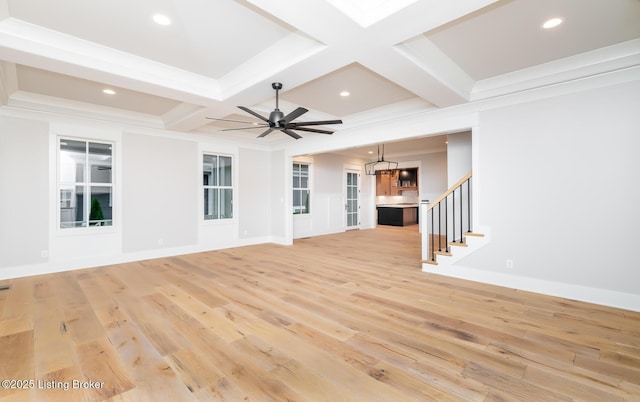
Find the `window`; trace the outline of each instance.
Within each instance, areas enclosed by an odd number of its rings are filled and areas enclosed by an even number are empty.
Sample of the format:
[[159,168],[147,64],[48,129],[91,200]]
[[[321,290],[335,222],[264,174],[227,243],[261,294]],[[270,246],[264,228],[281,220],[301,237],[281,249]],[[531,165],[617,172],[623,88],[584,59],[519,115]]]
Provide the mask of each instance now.
[[309,174],[309,164],[295,163],[293,165],[293,214],[306,214],[310,213],[310,197]]
[[113,159],[113,144],[73,139],[60,138],[59,143],[59,171],[58,188],[60,207],[60,228],[73,228],[93,226],[112,226],[113,175],[112,171]]
[[203,176],[204,198],[204,220],[227,219],[233,218],[233,212],[232,203],[233,199],[232,176],[232,158],[229,156],[211,155],[205,154],[203,157]]

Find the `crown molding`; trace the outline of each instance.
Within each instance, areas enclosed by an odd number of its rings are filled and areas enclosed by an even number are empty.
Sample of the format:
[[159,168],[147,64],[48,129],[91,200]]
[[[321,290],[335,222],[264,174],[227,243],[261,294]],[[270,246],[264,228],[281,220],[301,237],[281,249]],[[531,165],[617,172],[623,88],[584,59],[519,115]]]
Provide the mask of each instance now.
[[471,93],[471,101],[476,101],[558,84],[622,70],[640,65],[640,38],[629,41],[543,64],[494,77],[476,82]]

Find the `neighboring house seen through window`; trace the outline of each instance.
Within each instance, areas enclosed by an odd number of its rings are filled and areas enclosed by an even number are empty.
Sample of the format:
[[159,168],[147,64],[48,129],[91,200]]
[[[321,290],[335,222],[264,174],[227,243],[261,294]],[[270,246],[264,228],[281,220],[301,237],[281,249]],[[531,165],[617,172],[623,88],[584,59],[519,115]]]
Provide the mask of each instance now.
[[228,156],[205,154],[203,157],[203,176],[204,198],[204,220],[227,219],[233,218],[233,211],[232,204],[233,198],[232,175],[232,158]]
[[113,144],[79,139],[60,138],[59,143],[59,175],[58,180],[59,198],[60,228],[73,228],[93,226],[113,226],[112,202],[113,198]]
[[306,214],[310,213],[310,197],[309,174],[309,165],[301,163],[293,163],[293,214]]

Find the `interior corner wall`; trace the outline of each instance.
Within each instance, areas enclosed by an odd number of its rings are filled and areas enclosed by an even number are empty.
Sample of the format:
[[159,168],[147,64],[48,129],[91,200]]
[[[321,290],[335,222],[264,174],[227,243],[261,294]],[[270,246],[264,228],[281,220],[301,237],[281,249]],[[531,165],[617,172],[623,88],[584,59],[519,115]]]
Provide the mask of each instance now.
[[47,262],[49,223],[49,194],[48,190],[49,170],[49,126],[47,122],[0,116],[0,189],[0,251],[0,268]]
[[[553,284],[584,290],[584,294],[573,294],[574,298],[615,305],[609,300],[596,300],[594,293],[630,295],[640,301],[640,279],[637,224],[640,220],[640,190],[640,159],[637,154],[640,147],[640,80],[481,112],[476,146],[481,156],[478,166],[482,179],[482,190],[477,200],[482,211],[482,224],[491,227],[491,243],[458,262],[459,266],[483,272],[487,275],[505,275],[523,280],[527,278],[550,285],[536,290],[549,294],[558,294]],[[513,268],[507,268],[506,260],[513,261]]]
[[125,173],[123,177],[123,216],[122,249],[124,253],[175,247],[196,245],[198,241],[198,183],[197,178],[202,176],[198,172],[198,147],[196,142],[134,133],[124,133],[122,143],[122,168]]

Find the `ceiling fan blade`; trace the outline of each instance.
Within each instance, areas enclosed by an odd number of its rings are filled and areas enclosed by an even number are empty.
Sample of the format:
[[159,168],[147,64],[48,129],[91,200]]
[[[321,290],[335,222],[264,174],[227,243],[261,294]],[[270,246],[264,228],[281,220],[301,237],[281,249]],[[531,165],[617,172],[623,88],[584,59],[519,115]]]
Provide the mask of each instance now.
[[210,117],[207,116],[206,119],[214,120],[219,121],[231,122],[248,124],[252,124],[254,122],[249,121],[245,121],[237,120],[226,119]]
[[257,138],[262,138],[269,134],[273,131],[275,130],[271,128],[268,128],[268,129],[258,136]]
[[238,106],[238,108],[258,118],[263,121],[268,122],[270,121],[266,118],[255,112],[251,110],[246,107],[242,106]]
[[298,139],[303,138],[294,132],[287,129],[283,129],[280,131],[282,131],[293,138],[297,140]]
[[247,127],[234,128],[230,128],[218,130],[219,131],[231,131],[244,130],[248,130],[252,129],[269,127],[269,125],[263,124],[259,125],[254,125]]
[[301,107],[299,107],[287,115],[281,120],[283,120],[288,123],[289,122],[297,118],[308,111],[308,109]]
[[318,125],[325,125],[338,124],[342,124],[342,120],[327,120],[325,121],[316,121],[304,122],[290,123],[292,127],[290,128],[301,127],[299,126]]
[[317,129],[302,127],[295,127],[295,130],[311,132],[325,134],[333,134],[334,131],[332,131]]

